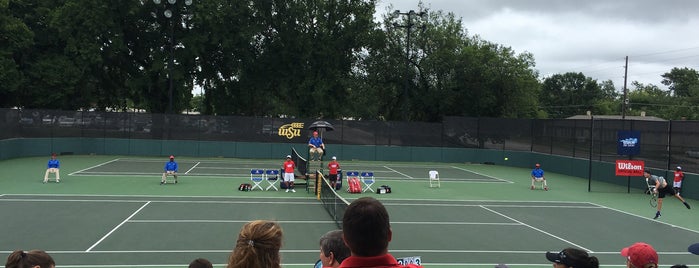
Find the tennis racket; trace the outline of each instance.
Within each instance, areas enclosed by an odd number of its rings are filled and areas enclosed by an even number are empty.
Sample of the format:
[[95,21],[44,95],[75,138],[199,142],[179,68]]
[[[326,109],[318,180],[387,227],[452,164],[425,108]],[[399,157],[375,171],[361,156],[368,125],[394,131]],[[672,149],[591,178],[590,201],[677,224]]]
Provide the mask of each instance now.
[[651,185],[648,180],[648,178],[646,178],[646,182],[650,196],[649,202],[650,206],[654,208],[658,206],[657,205],[658,194],[655,190],[655,185]]

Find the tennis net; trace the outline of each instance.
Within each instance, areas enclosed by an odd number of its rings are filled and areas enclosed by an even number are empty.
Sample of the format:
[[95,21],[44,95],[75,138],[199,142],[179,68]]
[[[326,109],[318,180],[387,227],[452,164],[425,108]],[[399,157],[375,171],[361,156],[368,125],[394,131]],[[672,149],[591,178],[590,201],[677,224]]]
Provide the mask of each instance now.
[[308,174],[307,169],[308,165],[307,164],[307,160],[299,155],[297,151],[293,148],[291,150],[291,154],[292,160],[295,164],[297,169],[297,171],[301,173],[301,175],[305,176]]
[[319,176],[320,186],[321,184],[320,190],[318,195],[319,199],[328,213],[335,222],[340,230],[342,227],[342,219],[346,210],[349,205],[349,202],[339,195],[331,186],[329,181],[318,171],[315,176]]

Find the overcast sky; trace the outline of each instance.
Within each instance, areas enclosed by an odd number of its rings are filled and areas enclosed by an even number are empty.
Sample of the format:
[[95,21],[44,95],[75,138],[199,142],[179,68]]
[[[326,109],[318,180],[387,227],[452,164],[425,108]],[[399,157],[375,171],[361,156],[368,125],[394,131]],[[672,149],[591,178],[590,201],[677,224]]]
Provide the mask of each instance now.
[[[541,79],[553,74],[569,72],[580,72],[599,81],[612,80],[619,91],[623,87],[624,57],[629,56],[628,85],[630,89],[632,80],[667,88],[661,84],[661,75],[676,67],[686,67],[699,70],[699,1],[693,0],[500,0],[425,0],[423,5],[434,11],[438,10],[454,13],[457,18],[461,18],[469,36],[480,35],[482,39],[510,47],[518,53],[527,51],[533,53]],[[402,12],[418,9],[419,0],[379,0],[376,14],[385,14],[390,5]]]

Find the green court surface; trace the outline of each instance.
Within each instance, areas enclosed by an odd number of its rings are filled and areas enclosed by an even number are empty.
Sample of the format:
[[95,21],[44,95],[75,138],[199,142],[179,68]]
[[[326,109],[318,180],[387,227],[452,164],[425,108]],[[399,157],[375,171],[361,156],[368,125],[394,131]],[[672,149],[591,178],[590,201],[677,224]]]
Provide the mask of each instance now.
[[[42,183],[47,158],[25,158],[0,161],[0,229],[0,252],[5,256],[15,249],[45,249],[54,257],[59,267],[103,268],[108,267],[186,267],[191,260],[201,257],[209,259],[218,267],[224,267],[241,226],[250,220],[265,219],[278,221],[284,229],[283,267],[311,267],[318,258],[318,237],[337,226],[314,195],[298,188],[298,192],[264,191],[241,192],[236,189],[242,183],[250,183],[250,169],[278,169],[284,159],[178,158],[180,178],[178,184],[159,185],[165,159],[112,156],[75,156],[61,156],[61,182]],[[551,267],[543,253],[569,247],[585,249],[599,258],[602,267],[625,267],[625,261],[619,254],[620,249],[638,241],[649,242],[660,252],[661,268],[677,264],[699,265],[699,257],[686,252],[688,244],[699,242],[699,223],[695,214],[699,204],[696,200],[687,200],[697,208],[688,210],[675,198],[666,198],[660,220],[652,220],[655,209],[649,206],[648,196],[633,188],[630,194],[623,187],[595,184],[596,192],[587,192],[588,179],[546,173],[550,190],[530,190],[530,170],[492,165],[464,163],[405,163],[340,161],[344,171],[373,171],[377,182],[373,186],[390,185],[394,193],[381,195],[371,193],[351,194],[340,191],[348,201],[363,196],[373,196],[383,201],[390,213],[393,236],[389,251],[396,257],[420,256],[425,267],[491,267],[501,262],[513,267]],[[429,188],[428,170],[438,170],[441,178],[441,188]],[[265,189],[268,185],[264,180],[261,184]]]

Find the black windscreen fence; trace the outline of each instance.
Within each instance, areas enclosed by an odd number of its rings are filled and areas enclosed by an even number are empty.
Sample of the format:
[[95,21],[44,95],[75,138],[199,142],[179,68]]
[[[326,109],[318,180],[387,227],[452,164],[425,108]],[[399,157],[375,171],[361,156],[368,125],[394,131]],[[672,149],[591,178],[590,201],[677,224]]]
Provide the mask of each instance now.
[[[699,140],[694,137],[699,131],[699,121],[663,121],[580,119],[524,119],[445,117],[440,123],[351,120],[325,120],[333,128],[321,128],[320,133],[326,142],[334,144],[359,145],[466,148],[517,151],[525,151],[606,162],[629,158],[617,154],[618,131],[639,131],[641,152],[632,159],[644,160],[647,166],[660,169],[671,169],[676,165],[682,165],[686,172],[699,172]],[[306,143],[312,132],[311,126],[319,120],[292,118],[152,114],[135,112],[60,111],[54,110],[0,109],[0,139],[62,137],[179,140],[254,142],[277,143]]]

